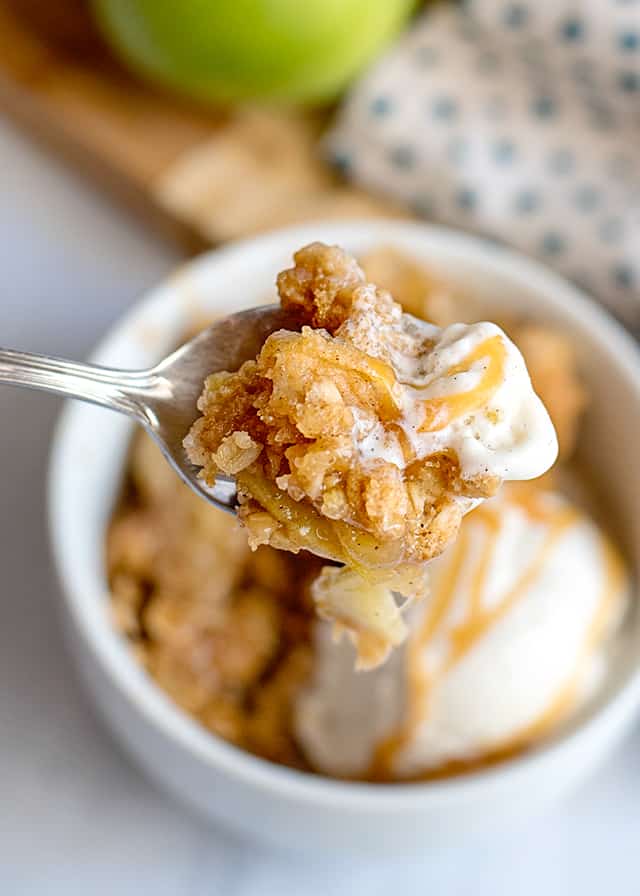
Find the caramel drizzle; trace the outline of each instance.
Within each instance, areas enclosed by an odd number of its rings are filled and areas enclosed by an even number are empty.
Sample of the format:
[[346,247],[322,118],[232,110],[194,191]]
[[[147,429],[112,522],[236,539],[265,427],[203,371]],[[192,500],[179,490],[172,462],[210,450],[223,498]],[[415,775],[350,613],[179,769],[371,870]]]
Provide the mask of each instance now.
[[[500,619],[522,598],[539,576],[551,552],[562,534],[581,517],[574,508],[568,507],[560,510],[551,522],[550,528],[531,563],[499,603],[491,609],[482,609],[476,614],[471,614],[465,622],[454,628],[451,634],[452,650],[448,660],[441,673],[446,674],[487,632]],[[480,595],[484,589],[485,577],[481,578],[482,568],[476,571],[474,585]],[[491,533],[489,550],[494,553],[498,529]],[[489,562],[484,565],[484,576],[489,566]]]
[[[469,612],[467,618],[451,632],[451,651],[436,673],[428,674],[423,667],[423,651],[446,618],[456,592],[468,547],[468,539],[464,526],[453,548],[454,554],[419,630],[407,648],[407,684],[408,704],[404,721],[399,730],[380,743],[376,749],[369,777],[379,780],[393,779],[393,768],[396,757],[412,740],[428,714],[429,695],[438,680],[445,676],[504,615],[523,597],[539,575],[550,554],[563,534],[580,519],[580,514],[573,508],[564,507],[549,514],[549,510],[531,488],[516,492],[516,502],[534,519],[549,520],[550,528],[528,567],[497,605],[490,609],[482,609],[482,597],[500,531],[499,515],[492,507],[482,506],[473,512],[476,519],[482,519],[487,529],[487,541],[470,586]],[[452,762],[418,777],[431,778],[463,772],[513,755],[551,730],[568,712],[575,701],[585,665],[605,630],[613,602],[621,593],[625,568],[618,553],[605,536],[601,540],[605,563],[605,583],[602,596],[580,652],[580,658],[570,679],[561,688],[540,716],[496,749],[483,756],[481,760]]]
[[580,687],[588,660],[605,633],[614,603],[621,596],[624,582],[624,565],[618,552],[606,537],[601,537],[601,547],[605,569],[604,586],[597,608],[580,649],[579,659],[571,676],[558,692],[547,708],[534,720],[514,735],[501,749],[511,754],[515,753],[550,732],[564,718],[577,701]]
[[439,431],[464,414],[468,414],[486,405],[504,380],[504,370],[507,354],[504,342],[501,335],[497,334],[486,339],[468,354],[462,361],[450,368],[447,375],[451,377],[468,372],[472,364],[485,359],[486,365],[476,386],[468,391],[426,400],[424,403],[425,417],[418,432],[434,432]]
[[443,621],[451,604],[468,549],[468,535],[463,526],[451,549],[453,553],[452,559],[440,588],[437,593],[433,595],[418,634],[407,644],[407,657],[406,670],[407,674],[406,689],[408,700],[404,721],[399,729],[377,746],[373,760],[371,778],[385,779],[390,776],[396,755],[409,743],[424,717],[431,683],[430,678],[422,671],[422,651],[424,646],[436,632]]
[[402,452],[404,461],[406,467],[410,466],[416,459],[416,453],[406,432],[402,425],[393,422],[388,425],[388,430],[394,433],[398,441],[398,443]]

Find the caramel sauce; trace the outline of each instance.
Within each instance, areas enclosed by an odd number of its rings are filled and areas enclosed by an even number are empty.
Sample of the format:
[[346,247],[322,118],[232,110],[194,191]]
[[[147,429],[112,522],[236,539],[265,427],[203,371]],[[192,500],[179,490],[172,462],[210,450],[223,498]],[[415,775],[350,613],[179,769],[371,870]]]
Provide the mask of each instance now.
[[[471,613],[463,623],[453,629],[451,635],[452,649],[448,660],[443,669],[443,675],[466,654],[471,650],[478,640],[484,636],[491,627],[508,612],[533,584],[539,576],[551,552],[564,532],[580,518],[580,514],[573,508],[563,508],[550,523],[550,528],[533,560],[499,603],[490,609],[481,609],[476,613]],[[472,589],[481,594],[485,584],[486,571],[489,566],[488,562],[479,566],[475,571]],[[494,548],[497,529],[490,542],[490,549]]]
[[[464,526],[452,550],[452,557],[417,633],[407,647],[406,680],[407,706],[404,720],[399,730],[383,741],[377,747],[368,778],[379,781],[393,781],[395,758],[412,740],[427,717],[430,691],[527,592],[540,574],[550,554],[564,533],[581,519],[581,514],[572,507],[550,508],[535,487],[514,488],[511,498],[532,520],[548,523],[549,530],[527,568],[494,608],[483,609],[482,598],[500,530],[500,516],[494,508],[484,505],[473,511],[474,519],[482,521],[486,529],[486,540],[470,581],[468,613],[465,620],[454,628],[450,637],[450,650],[437,672],[429,674],[424,668],[424,649],[445,619],[454,599],[469,547],[469,540]],[[405,780],[427,780],[465,773],[512,757],[551,731],[566,717],[577,700],[586,665],[605,631],[614,602],[621,594],[625,568],[620,555],[606,537],[600,539],[605,569],[603,591],[583,644],[573,673],[538,717],[496,748],[473,760],[455,760]]]
[[562,686],[546,709],[533,721],[514,735],[502,748],[512,754],[535,742],[555,728],[567,715],[578,699],[580,683],[584,676],[585,666],[594,650],[604,634],[615,602],[621,594],[624,577],[624,566],[618,550],[603,536],[600,547],[602,551],[605,570],[604,585],[597,609],[586,634],[574,672],[566,683]]
[[416,453],[404,428],[400,425],[396,423],[391,423],[387,426],[389,431],[395,433],[402,452],[405,465],[405,467],[409,467],[417,458]]
[[468,391],[431,399],[424,402],[425,418],[419,429],[420,432],[434,432],[442,430],[454,420],[462,416],[473,412],[487,404],[504,380],[504,370],[507,354],[504,342],[499,334],[485,340],[469,353],[463,360],[448,371],[448,378],[469,371],[472,364],[485,359],[486,365],[476,386]]
[[424,717],[431,681],[422,668],[422,653],[424,646],[435,633],[442,622],[451,604],[468,549],[468,536],[463,526],[451,549],[453,556],[449,567],[437,593],[432,595],[419,631],[407,646],[407,678],[405,686],[408,697],[405,719],[400,729],[378,745],[373,761],[371,777],[375,779],[384,779],[390,775],[395,757],[410,741]]
[[487,529],[488,542],[480,558],[478,566],[474,573],[470,589],[470,614],[472,618],[478,616],[482,613],[482,597],[485,584],[487,579],[497,540],[500,530],[500,514],[493,508],[482,505],[476,509],[476,519],[482,519]]

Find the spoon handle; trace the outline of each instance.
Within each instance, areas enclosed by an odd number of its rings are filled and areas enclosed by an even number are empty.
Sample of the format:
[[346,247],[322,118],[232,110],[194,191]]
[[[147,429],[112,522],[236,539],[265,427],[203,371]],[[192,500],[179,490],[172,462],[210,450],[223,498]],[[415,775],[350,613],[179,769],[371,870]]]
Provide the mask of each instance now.
[[157,387],[157,375],[152,371],[133,371],[117,370],[36,354],[4,349],[0,349],[0,385],[4,384],[41,390],[97,404],[132,416],[141,422],[148,423],[149,417],[144,398]]

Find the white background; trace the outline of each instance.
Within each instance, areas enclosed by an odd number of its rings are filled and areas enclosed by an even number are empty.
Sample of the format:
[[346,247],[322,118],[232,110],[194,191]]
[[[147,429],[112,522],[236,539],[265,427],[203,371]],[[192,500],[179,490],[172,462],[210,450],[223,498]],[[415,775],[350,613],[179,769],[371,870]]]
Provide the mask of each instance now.
[[[329,854],[312,860],[280,856],[242,842],[208,826],[155,790],[119,752],[80,691],[63,645],[56,617],[56,587],[47,545],[44,509],[45,466],[51,429],[59,404],[49,396],[0,388],[0,895],[153,896],[235,896],[423,894],[427,896],[588,896],[640,894],[640,729],[569,803],[524,830],[507,831],[499,838],[463,843],[456,849],[405,859],[343,860]],[[19,138],[9,127],[0,123],[0,345],[82,358],[132,300],[177,264],[177,254],[150,236],[81,180]]]

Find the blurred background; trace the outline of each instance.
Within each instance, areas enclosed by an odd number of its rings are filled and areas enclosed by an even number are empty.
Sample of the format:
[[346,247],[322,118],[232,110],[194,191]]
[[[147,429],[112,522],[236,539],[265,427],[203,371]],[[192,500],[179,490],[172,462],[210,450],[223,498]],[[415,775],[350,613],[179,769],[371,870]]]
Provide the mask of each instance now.
[[302,16],[296,3],[188,3],[176,22],[175,7],[168,3],[115,4],[61,0],[49,5],[18,0],[1,5],[2,95],[5,111],[22,127],[145,218],[150,227],[175,239],[187,251],[280,225],[313,218],[385,214],[392,206],[351,186],[325,161],[318,145],[341,90],[396,35],[409,14],[412,2],[346,3],[310,4]]
[[[0,0],[0,235],[4,276],[0,294],[0,339],[6,346],[81,358],[137,296],[198,250],[283,225],[320,219],[417,216],[484,234],[542,259],[590,290],[633,330],[640,326],[640,3],[619,0],[445,3],[434,5],[405,0],[137,0]],[[640,731],[594,780],[551,818],[521,831],[410,861],[294,861],[251,847],[203,825],[143,780],[107,737],[77,689],[54,617],[54,579],[46,543],[43,490],[48,442],[59,403],[45,396],[4,390],[0,393],[3,602],[0,630],[0,672],[5,683],[0,701],[0,892],[5,893],[133,893],[146,886],[157,894],[380,893],[388,891],[500,894],[635,892],[634,848],[640,833]]]

